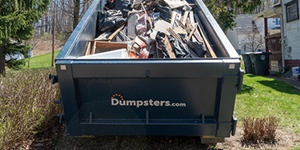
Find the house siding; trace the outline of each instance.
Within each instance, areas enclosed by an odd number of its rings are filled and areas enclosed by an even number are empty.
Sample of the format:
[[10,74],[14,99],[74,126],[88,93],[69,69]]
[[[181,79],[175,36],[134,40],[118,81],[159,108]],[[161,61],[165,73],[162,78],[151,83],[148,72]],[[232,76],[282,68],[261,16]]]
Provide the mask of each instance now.
[[[284,5],[283,11],[284,15],[284,19],[285,43],[284,48],[286,64],[289,65],[289,64],[296,65],[300,65],[300,25],[300,19],[289,22],[286,21],[286,8]],[[284,2],[285,4],[291,1],[292,0],[284,0]],[[287,60],[296,60],[295,63],[291,63],[290,61]],[[298,0],[298,6],[300,6],[300,0]],[[298,7],[298,11],[300,14],[300,7]]]

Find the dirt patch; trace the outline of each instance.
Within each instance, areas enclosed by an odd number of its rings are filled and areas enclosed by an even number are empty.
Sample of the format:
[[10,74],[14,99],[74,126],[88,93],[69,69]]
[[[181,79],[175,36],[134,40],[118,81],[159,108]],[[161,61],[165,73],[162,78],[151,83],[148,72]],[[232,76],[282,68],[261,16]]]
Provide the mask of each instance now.
[[289,149],[296,146],[300,143],[299,135],[295,134],[296,133],[291,133],[287,131],[283,128],[281,127],[277,129],[276,134],[276,139],[275,143],[262,143],[254,144],[251,142],[246,142],[242,141],[243,132],[242,127],[238,127],[236,131],[236,135],[229,138],[226,138],[224,143],[218,143],[216,147],[214,148],[219,149]]
[[[52,52],[52,41],[51,39],[47,39],[42,37],[40,38],[36,38],[30,43],[34,46],[33,49],[33,56],[43,55],[44,54]],[[56,51],[61,49],[63,46],[64,44],[65,43],[59,40],[55,40],[55,46],[54,50]]]
[[300,144],[299,135],[287,132],[284,128],[279,128],[276,133],[277,133],[276,142],[274,143],[265,143],[255,144],[247,143],[242,141],[242,137],[243,131],[241,127],[237,127],[236,135],[225,139],[225,143],[219,143],[214,147],[202,144],[199,137],[189,137],[167,136],[101,136],[85,138],[79,137],[68,137],[64,135],[66,129],[64,124],[58,124],[58,118],[54,118],[52,124],[52,128],[49,128],[38,134],[33,139],[23,143],[23,149],[47,149],[64,150],[75,149],[77,150],[86,149],[142,149],[152,150],[163,149],[172,149],[179,150],[186,149],[184,150],[195,149],[288,149]]

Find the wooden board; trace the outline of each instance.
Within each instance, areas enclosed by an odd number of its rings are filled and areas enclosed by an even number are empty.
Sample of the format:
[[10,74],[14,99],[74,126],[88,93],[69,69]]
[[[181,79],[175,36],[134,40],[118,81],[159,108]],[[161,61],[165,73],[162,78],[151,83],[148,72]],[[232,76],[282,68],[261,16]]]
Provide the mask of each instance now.
[[95,44],[95,53],[105,52],[107,51],[119,49],[126,48],[127,50],[128,43],[118,42],[104,42],[96,41]]
[[174,53],[172,50],[172,48],[169,40],[167,36],[165,36],[165,42],[166,48],[171,59],[177,58],[176,57]]
[[196,30],[198,26],[198,23],[196,23],[193,28],[189,34],[188,39],[187,37],[188,42],[192,37],[194,34],[194,33]]
[[180,20],[183,25],[185,25],[189,14],[189,11],[185,11],[183,16],[181,18],[181,20]]
[[91,51],[91,48],[92,42],[89,42],[86,50],[85,56],[90,55]]
[[96,46],[96,41],[95,40],[92,44],[92,47],[91,54],[95,54]]
[[122,25],[121,27],[117,29],[114,33],[111,34],[113,35],[109,35],[111,36],[107,39],[110,41],[123,29],[125,25]]
[[212,57],[213,58],[217,58],[217,57],[214,52],[208,40],[204,34],[201,28],[200,29],[200,33],[203,38],[203,40],[206,46],[209,51],[209,52]]
[[181,18],[181,11],[176,9],[175,8],[172,12],[171,24],[172,28],[175,28],[175,21],[176,19],[180,20]]

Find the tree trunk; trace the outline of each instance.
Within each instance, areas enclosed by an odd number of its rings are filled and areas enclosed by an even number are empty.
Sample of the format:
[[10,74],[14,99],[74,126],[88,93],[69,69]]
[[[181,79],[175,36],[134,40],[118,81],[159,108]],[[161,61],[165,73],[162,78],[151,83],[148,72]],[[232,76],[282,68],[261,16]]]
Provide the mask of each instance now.
[[73,21],[73,31],[75,29],[79,21],[79,16],[80,4],[80,0],[74,0],[74,7],[73,11],[74,13],[73,14],[74,16]]
[[45,32],[48,32],[48,21],[49,23],[48,18],[48,11],[45,15],[45,21],[44,25],[45,29]]
[[4,47],[0,45],[0,72],[1,75],[5,75],[5,55],[1,55],[2,54],[4,53]]

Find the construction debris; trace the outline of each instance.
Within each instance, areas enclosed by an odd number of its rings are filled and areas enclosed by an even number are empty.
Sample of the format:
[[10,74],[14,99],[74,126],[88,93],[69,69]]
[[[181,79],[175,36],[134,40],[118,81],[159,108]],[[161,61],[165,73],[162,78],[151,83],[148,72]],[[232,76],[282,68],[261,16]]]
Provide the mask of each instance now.
[[108,0],[104,10],[98,13],[97,38],[89,42],[84,56],[80,57],[82,59],[121,59],[125,58],[129,59],[140,59],[163,58],[168,59],[185,58],[205,58],[210,57],[215,58],[217,57],[211,46],[205,31],[197,15],[193,13],[193,8],[195,5],[189,3],[185,0],[122,0],[115,2],[112,0]]

